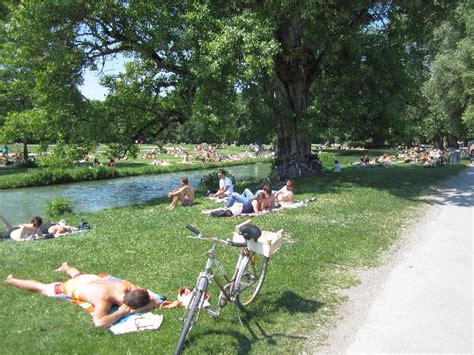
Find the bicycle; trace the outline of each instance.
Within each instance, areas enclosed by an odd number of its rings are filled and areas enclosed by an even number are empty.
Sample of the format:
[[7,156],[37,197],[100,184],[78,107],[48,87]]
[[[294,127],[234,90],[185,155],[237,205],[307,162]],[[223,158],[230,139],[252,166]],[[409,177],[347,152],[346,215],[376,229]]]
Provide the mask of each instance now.
[[284,181],[288,179],[301,178],[299,177],[308,176],[321,175],[324,171],[323,166],[319,160],[312,160],[309,165],[297,159],[291,158],[287,164],[282,164],[275,167],[273,171],[271,176],[273,181]]
[[[175,354],[181,354],[184,348],[187,337],[191,329],[198,320],[199,314],[206,300],[206,292],[213,281],[220,291],[217,303],[217,309],[206,309],[210,316],[218,317],[222,308],[230,303],[234,305],[238,319],[241,325],[240,310],[254,301],[262,288],[265,278],[271,253],[275,252],[282,242],[282,231],[274,233],[264,231],[263,233],[271,233],[277,238],[273,244],[266,242],[270,239],[264,237],[268,249],[264,252],[267,256],[258,254],[255,250],[262,251],[257,241],[262,235],[262,231],[257,227],[249,224],[249,220],[235,227],[239,235],[243,237],[243,242],[228,239],[224,240],[217,237],[205,237],[201,232],[191,225],[185,226],[196,235],[188,238],[211,241],[212,245],[208,252],[208,257],[204,271],[199,274],[187,309],[183,319],[184,324],[177,345]],[[217,259],[216,248],[219,243],[230,246],[241,248],[233,276],[229,278],[221,264]],[[213,267],[216,268],[221,277],[220,279],[214,272]],[[222,283],[222,277],[227,284]]]

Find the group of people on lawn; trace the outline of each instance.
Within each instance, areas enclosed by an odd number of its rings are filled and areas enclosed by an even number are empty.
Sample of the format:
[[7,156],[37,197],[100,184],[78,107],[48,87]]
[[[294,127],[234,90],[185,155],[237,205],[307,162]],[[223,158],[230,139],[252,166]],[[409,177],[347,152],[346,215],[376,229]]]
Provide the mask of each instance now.
[[[71,278],[65,282],[55,282],[47,284],[34,280],[16,278],[11,274],[6,277],[5,282],[12,286],[50,297],[67,297],[77,300],[91,303],[95,307],[92,314],[94,325],[98,327],[109,327],[124,316],[154,308],[159,307],[160,303],[151,297],[146,289],[138,287],[127,281],[113,278],[105,279],[98,275],[86,274],[64,262],[56,271],[65,273]],[[238,194],[233,191],[233,185],[231,179],[225,175],[225,170],[219,170],[219,189],[212,196],[218,198],[228,197],[227,206],[231,206],[238,201],[250,212],[257,212],[274,207],[276,202],[294,202],[295,198],[293,192],[294,182],[289,180],[285,186],[273,194],[269,184],[263,185],[262,189],[254,195],[249,189],[245,189],[243,194]],[[169,197],[173,200],[168,208],[173,209],[181,202],[183,206],[191,206],[195,198],[195,193],[187,178],[183,176],[180,181],[181,186],[169,192]],[[18,234],[22,238],[43,233],[41,227],[43,223],[41,218],[35,216],[31,222],[14,227],[0,214],[0,218],[4,223],[9,237]],[[114,305],[118,306],[118,310],[112,313],[108,312]],[[55,224],[48,227],[48,233],[53,227],[61,224]]]
[[[226,174],[222,169],[218,171],[219,183],[219,188],[216,192],[208,194],[208,197],[218,199],[227,199],[226,208],[230,208],[237,202],[242,204],[242,213],[259,213],[269,209],[274,208],[277,203],[292,203],[295,201],[294,192],[294,181],[288,180],[285,186],[274,193],[269,184],[264,184],[261,189],[255,194],[247,188],[240,194],[234,191],[232,180]],[[181,186],[169,192],[168,196],[173,200],[168,208],[173,209],[181,202],[183,206],[187,207],[192,205],[195,197],[195,193],[186,176],[182,177],[180,181]]]

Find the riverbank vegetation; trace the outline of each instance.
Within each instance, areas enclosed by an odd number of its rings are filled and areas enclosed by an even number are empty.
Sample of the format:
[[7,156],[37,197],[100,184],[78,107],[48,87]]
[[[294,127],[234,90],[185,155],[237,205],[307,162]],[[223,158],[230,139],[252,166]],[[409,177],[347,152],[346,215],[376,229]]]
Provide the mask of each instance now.
[[[283,211],[253,218],[253,223],[263,229],[285,231],[285,244],[271,259],[268,276],[261,293],[246,313],[241,314],[245,326],[239,326],[233,307],[225,308],[219,319],[212,319],[203,312],[198,325],[192,331],[186,350],[190,353],[298,353],[304,350],[305,342],[312,332],[323,329],[343,298],[337,291],[358,283],[355,270],[377,265],[381,253],[389,249],[406,226],[417,218],[426,204],[434,202],[421,198],[432,191],[445,179],[463,169],[463,165],[432,169],[415,166],[398,166],[388,169],[367,169],[345,168],[342,173],[298,180],[296,186],[297,198],[301,200],[317,195],[317,201],[304,208]],[[244,218],[212,218],[201,214],[201,210],[218,206],[215,202],[199,197],[193,207],[165,210],[169,202],[165,197],[144,205],[104,210],[98,213],[66,216],[67,222],[75,226],[83,217],[93,226],[93,230],[58,239],[24,243],[0,242],[0,266],[5,277],[9,272],[20,278],[31,278],[48,282],[67,278],[52,271],[65,260],[87,272],[108,272],[147,287],[174,300],[180,287],[193,287],[198,273],[204,267],[208,243],[187,239],[186,223],[192,224],[211,235],[226,237],[231,235],[235,225],[242,222]],[[99,348],[101,353],[173,353],[182,323],[183,309],[153,311],[165,317],[161,329],[115,337],[107,330],[94,328],[90,317],[78,306],[22,291],[0,283],[0,331],[8,336],[2,337],[2,348],[11,349],[12,353],[96,353]],[[219,253],[229,273],[237,258],[237,249],[219,246]],[[211,301],[216,302],[216,292],[211,294]]]
[[[272,162],[274,159],[268,150],[257,157],[255,153],[249,146],[224,145],[218,149],[213,148],[217,156],[206,159],[203,152],[196,152],[196,145],[186,145],[167,145],[168,151],[161,152],[157,145],[136,145],[137,156],[114,162],[114,167],[107,166],[110,160],[107,155],[107,146],[99,146],[94,152],[89,154],[90,158],[81,162],[71,162],[64,167],[60,164],[44,167],[27,168],[15,165],[0,167],[0,189],[50,185],[75,182],[109,179],[132,176],[157,174],[184,171],[214,168],[239,165],[252,164],[262,162]],[[188,161],[183,163],[183,157],[185,153],[189,154]],[[33,151],[38,155],[39,147],[33,145]],[[18,151],[19,147],[13,145],[12,154]],[[94,158],[97,158],[99,163],[94,165]],[[41,162],[42,156],[36,159]]]

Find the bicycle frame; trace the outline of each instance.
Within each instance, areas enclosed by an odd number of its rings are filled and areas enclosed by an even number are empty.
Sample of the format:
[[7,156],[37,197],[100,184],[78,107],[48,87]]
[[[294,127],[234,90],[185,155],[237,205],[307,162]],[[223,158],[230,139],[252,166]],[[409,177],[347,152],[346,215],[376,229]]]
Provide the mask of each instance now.
[[[205,270],[199,274],[197,279],[199,285],[199,280],[203,277],[207,278],[208,283],[208,287],[213,281],[218,288],[224,295],[228,302],[233,303],[234,299],[233,299],[236,286],[234,282],[237,271],[239,268],[242,257],[246,253],[245,248],[242,250],[237,261],[233,276],[230,278],[224,268],[220,262],[216,257],[217,252],[216,251],[217,245],[220,241],[220,243],[227,244],[226,242],[215,237],[211,239],[212,241],[212,245],[208,252],[208,258],[206,263]],[[222,277],[226,283],[221,282],[221,280],[213,270],[214,266]],[[218,316],[220,311],[209,312],[214,316]],[[225,285],[231,285],[230,290],[226,289]]]

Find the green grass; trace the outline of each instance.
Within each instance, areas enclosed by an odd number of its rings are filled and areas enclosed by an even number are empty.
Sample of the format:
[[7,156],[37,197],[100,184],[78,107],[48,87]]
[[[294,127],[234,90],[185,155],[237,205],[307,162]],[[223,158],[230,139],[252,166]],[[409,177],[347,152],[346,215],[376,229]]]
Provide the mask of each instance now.
[[[419,197],[431,192],[440,182],[461,170],[462,166],[431,169],[409,166],[387,169],[343,169],[342,173],[297,181],[297,198],[302,199],[317,195],[319,200],[305,208],[284,211],[254,218],[252,222],[263,229],[273,230],[284,229],[286,242],[271,259],[267,279],[260,295],[242,316],[245,326],[240,326],[232,307],[226,307],[218,319],[212,319],[204,312],[192,330],[186,352],[191,354],[214,353],[299,353],[303,351],[308,334],[325,326],[342,299],[337,290],[356,284],[355,269],[377,265],[381,252],[388,249],[399,236],[404,226],[419,215],[425,204]],[[145,205],[105,210],[95,214],[72,215],[65,218],[74,224],[85,217],[95,229],[88,232],[58,239],[26,243],[0,242],[0,266],[4,277],[11,273],[20,278],[30,278],[48,282],[66,279],[65,275],[57,275],[51,271],[65,261],[90,273],[108,272],[149,288],[174,300],[180,287],[193,287],[198,273],[204,268],[208,243],[184,238],[189,234],[184,227],[189,222],[211,235],[230,236],[235,225],[242,222],[243,218],[214,219],[201,214],[202,209],[215,207],[215,203],[200,198],[194,207],[167,212],[168,199],[159,199]],[[33,294],[0,283],[0,331],[3,335],[0,346],[7,353],[143,354],[148,353],[168,354],[173,352],[182,324],[183,309],[153,311],[165,316],[160,330],[113,337],[108,330],[95,329],[89,316],[78,306]],[[237,249],[221,246],[218,251],[229,273],[237,258]],[[217,293],[213,290],[212,301],[216,300]]]

